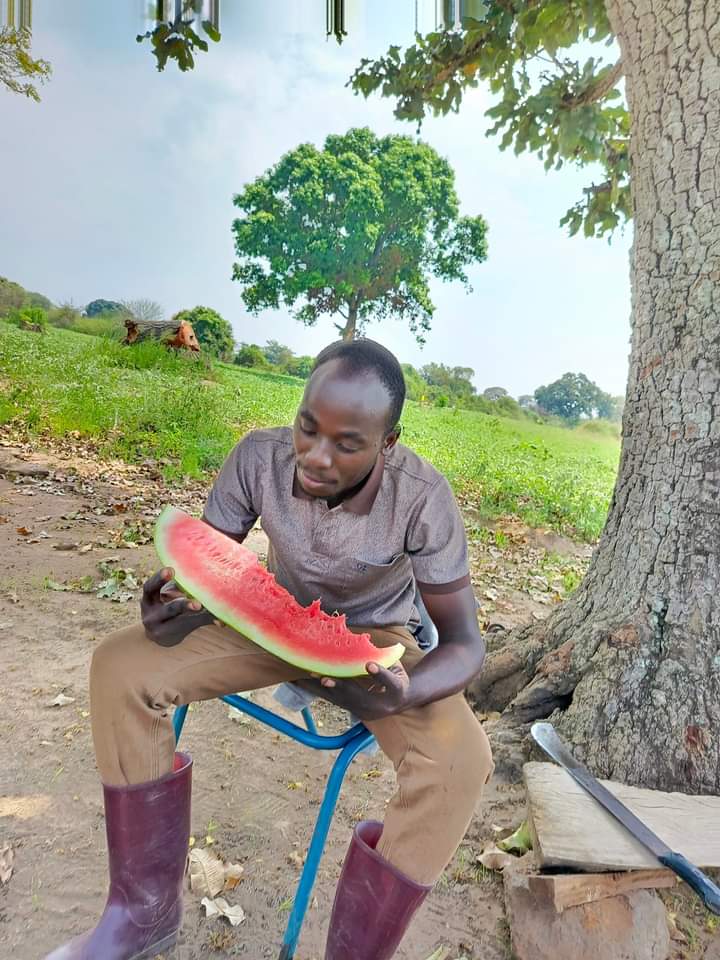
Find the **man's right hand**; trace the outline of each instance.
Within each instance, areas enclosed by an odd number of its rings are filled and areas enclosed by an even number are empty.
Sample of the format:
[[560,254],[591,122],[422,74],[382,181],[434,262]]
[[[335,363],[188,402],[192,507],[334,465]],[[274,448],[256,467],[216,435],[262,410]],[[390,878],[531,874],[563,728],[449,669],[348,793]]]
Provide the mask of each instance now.
[[174,577],[173,568],[163,568],[144,583],[141,604],[141,616],[143,625],[150,639],[161,646],[173,646],[179,643],[189,634],[201,626],[208,625],[214,621],[214,617],[195,600],[189,600],[179,589],[162,590]]

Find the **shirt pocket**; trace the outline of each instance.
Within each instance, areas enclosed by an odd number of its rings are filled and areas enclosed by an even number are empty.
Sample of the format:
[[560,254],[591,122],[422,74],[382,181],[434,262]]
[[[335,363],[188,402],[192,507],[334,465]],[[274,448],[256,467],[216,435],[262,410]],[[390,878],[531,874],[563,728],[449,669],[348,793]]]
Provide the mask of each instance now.
[[[389,586],[403,579],[405,574],[409,580],[412,575],[409,557],[404,553],[399,553],[392,556],[385,562],[367,560],[361,556],[343,558],[338,565],[339,578],[342,585],[343,593],[351,594],[373,595],[377,593],[384,594]],[[402,568],[407,566],[407,572]]]

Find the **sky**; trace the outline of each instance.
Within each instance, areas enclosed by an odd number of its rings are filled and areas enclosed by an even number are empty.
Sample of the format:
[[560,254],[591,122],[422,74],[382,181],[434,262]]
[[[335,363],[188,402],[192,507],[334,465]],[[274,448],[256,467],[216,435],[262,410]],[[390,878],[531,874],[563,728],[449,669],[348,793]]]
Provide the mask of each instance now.
[[[148,43],[137,44],[135,35],[149,28],[144,0],[99,5],[91,0],[35,0],[33,7],[33,54],[52,61],[53,77],[42,89],[40,105],[0,89],[0,157],[5,188],[0,219],[0,273],[59,302],[71,300],[81,308],[93,299],[156,299],[168,314],[200,304],[213,307],[231,322],[238,342],[281,341],[300,354],[314,354],[337,335],[329,316],[309,330],[283,309],[251,316],[242,303],[240,285],[233,280],[232,196],[301,142],[321,144],[328,134],[368,125],[377,133],[415,135],[415,126],[394,119],[392,100],[356,97],[345,84],[360,60],[412,42],[416,7],[412,0],[349,0],[347,40],[341,45],[325,37],[325,0],[221,0],[221,42],[197,57],[195,71],[182,75],[173,62],[159,74]],[[433,280],[434,320],[424,349],[398,320],[369,325],[366,333],[415,366],[431,362],[473,367],[475,387],[502,386],[516,397],[571,371],[582,371],[609,393],[624,394],[629,346],[629,230],[611,241],[568,237],[558,222],[591,180],[591,172],[568,168],[546,174],[539,159],[500,151],[496,139],[486,138],[483,114],[492,101],[487,90],[467,94],[459,115],[426,120],[420,135],[453,165],[462,214],[482,214],[489,224],[488,261],[469,270],[473,290]],[[428,0],[420,0],[421,26],[431,27]]]

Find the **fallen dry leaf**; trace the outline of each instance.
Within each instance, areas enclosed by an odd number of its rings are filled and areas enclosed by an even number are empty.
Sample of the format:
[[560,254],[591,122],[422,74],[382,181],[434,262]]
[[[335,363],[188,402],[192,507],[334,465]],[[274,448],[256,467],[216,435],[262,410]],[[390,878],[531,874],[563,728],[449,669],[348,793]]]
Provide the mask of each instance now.
[[20,527],[16,528],[18,534],[25,537],[33,535],[33,531],[25,526]]
[[5,516],[0,516],[0,524],[5,524],[9,522],[9,518]]
[[15,817],[22,820],[29,819],[45,812],[51,804],[51,798],[46,795],[29,795],[27,796],[14,796],[0,797],[0,817]]
[[0,884],[5,884],[10,880],[13,870],[14,852],[9,842],[0,846]]
[[201,904],[206,909],[206,917],[210,918],[219,916],[227,918],[232,926],[236,926],[243,922],[245,918],[245,913],[240,905],[230,906],[224,898],[220,898],[210,899],[206,897],[202,899]]
[[304,856],[300,852],[296,850],[292,850],[288,855],[287,859],[289,863],[299,868],[303,867],[305,860]]
[[60,692],[48,705],[50,707],[60,707],[68,705],[75,702],[75,698],[67,696]]
[[239,864],[226,863],[224,867],[225,879],[223,890],[228,891],[234,889],[241,881],[244,870],[243,866]]
[[225,872],[223,862],[216,856],[205,849],[193,848],[189,854],[188,869],[191,891],[200,895],[212,898],[216,897],[223,889],[225,882]]

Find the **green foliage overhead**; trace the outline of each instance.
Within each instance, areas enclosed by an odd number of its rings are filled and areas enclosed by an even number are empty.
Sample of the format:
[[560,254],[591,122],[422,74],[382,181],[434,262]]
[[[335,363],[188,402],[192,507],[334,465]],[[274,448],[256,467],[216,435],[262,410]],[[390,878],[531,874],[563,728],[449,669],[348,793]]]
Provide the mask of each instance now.
[[420,343],[429,329],[434,309],[427,284],[431,276],[468,285],[466,268],[487,258],[486,225],[482,217],[460,216],[452,167],[429,146],[398,135],[379,138],[367,128],[328,137],[322,150],[305,143],[282,157],[278,164],[249,185],[233,199],[242,214],[233,224],[237,259],[233,277],[243,284],[243,301],[252,312],[284,306],[294,309],[296,319],[311,327],[321,316],[339,314],[343,322],[335,325],[346,340],[361,334],[368,322],[392,316],[405,321]]
[[608,419],[612,419],[613,398],[604,392],[583,373],[566,373],[558,380],[546,386],[539,387],[535,392],[535,399],[540,409],[575,423],[582,417],[592,418],[598,416]]
[[[599,165],[603,176],[584,190],[584,196],[560,220],[574,234],[582,229],[587,237],[608,234],[631,217],[628,156],[630,120],[619,89],[623,68],[615,47],[603,0],[486,0],[483,20],[465,20],[464,31],[444,31],[416,37],[416,43],[404,51],[395,45],[379,60],[364,59],[350,81],[355,91],[367,96],[376,91],[396,100],[395,116],[420,123],[427,112],[442,114],[458,110],[466,90],[487,83],[495,99],[486,113],[488,135],[499,135],[501,149],[512,147],[516,154],[526,151],[536,154],[549,170],[569,163],[576,166]],[[584,56],[589,45],[597,45],[597,55]]]
[[176,314],[174,319],[179,323],[184,320],[191,324],[198,340],[205,351],[220,359],[231,361],[234,351],[234,339],[231,324],[212,308],[201,306],[197,306],[191,310],[184,310]]
[[[181,72],[185,72],[194,68],[195,64],[194,53],[197,51],[208,52],[208,43],[195,31],[195,21],[202,8],[202,0],[182,0],[181,6],[175,17],[169,21],[159,22],[153,30],[136,36],[137,43],[141,43],[148,38],[151,42],[152,52],[156,59],[158,71],[163,71],[169,59],[174,60]],[[211,21],[202,21],[201,27],[206,36],[214,42],[219,42],[222,36]]]
[[45,83],[53,72],[50,63],[42,59],[34,59],[31,54],[31,32],[26,28],[2,27],[0,31],[0,84],[12,92],[20,94],[39,102],[40,97],[35,83]]

